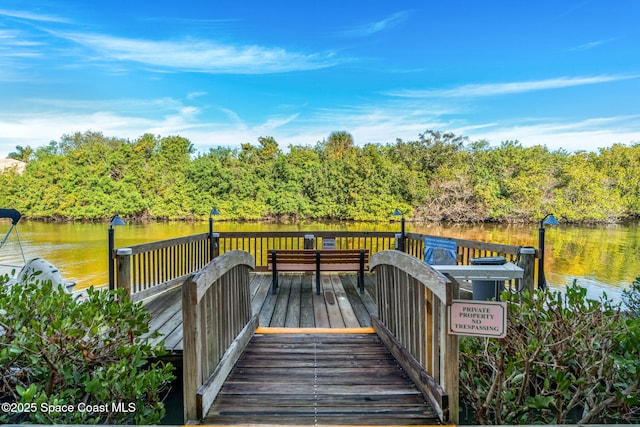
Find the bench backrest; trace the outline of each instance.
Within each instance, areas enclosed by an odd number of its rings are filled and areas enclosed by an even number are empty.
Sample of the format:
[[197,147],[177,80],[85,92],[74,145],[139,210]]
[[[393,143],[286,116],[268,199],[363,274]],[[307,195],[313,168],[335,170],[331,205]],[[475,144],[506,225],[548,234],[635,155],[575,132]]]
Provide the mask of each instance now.
[[[309,249],[305,250],[277,250],[269,252],[269,263],[273,265],[273,257],[275,252],[276,264],[316,264],[316,253],[320,252],[320,260],[321,264],[348,264],[360,262],[361,250],[357,249],[320,250]],[[369,250],[364,250],[364,262],[368,264],[369,256]]]
[[[326,250],[324,251],[320,251],[320,259],[321,263],[328,264],[346,264],[359,263],[361,255],[361,250]],[[369,250],[364,250],[364,263],[368,264]]]

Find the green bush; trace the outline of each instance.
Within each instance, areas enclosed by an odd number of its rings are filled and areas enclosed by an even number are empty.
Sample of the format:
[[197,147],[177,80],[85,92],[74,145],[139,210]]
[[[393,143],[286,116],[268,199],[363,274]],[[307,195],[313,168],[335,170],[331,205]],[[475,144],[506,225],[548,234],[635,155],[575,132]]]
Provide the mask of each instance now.
[[636,317],[640,317],[640,277],[637,277],[635,281],[632,283],[630,288],[623,290],[622,297],[622,301],[624,305],[630,314]]
[[173,379],[173,365],[162,362],[148,362],[164,352],[161,347],[153,348],[139,337],[148,331],[149,314],[141,305],[130,302],[121,291],[97,291],[90,288],[86,301],[77,302],[60,288],[52,286],[51,282],[39,283],[34,280],[32,284],[7,288],[0,283],[0,401],[3,405],[0,414],[0,423],[93,424],[97,423],[140,424],[157,424],[165,414],[163,400]]
[[542,291],[519,296],[508,292],[502,293],[502,300],[508,304],[508,335],[502,339],[464,337],[461,341],[460,362],[460,387],[462,400],[474,411],[474,422],[480,424],[525,424],[602,423],[613,420],[630,420],[639,403],[640,375],[640,319],[621,315],[620,307],[603,297],[600,301],[586,299],[586,289],[573,285],[568,287],[565,293]]

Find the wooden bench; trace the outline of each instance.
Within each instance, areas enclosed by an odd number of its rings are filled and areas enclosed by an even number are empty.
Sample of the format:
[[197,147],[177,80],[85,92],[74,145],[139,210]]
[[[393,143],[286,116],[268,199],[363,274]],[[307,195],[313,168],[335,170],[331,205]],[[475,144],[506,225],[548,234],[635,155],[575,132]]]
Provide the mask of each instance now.
[[369,250],[361,249],[353,249],[323,250],[305,249],[303,250],[271,250],[269,256],[268,269],[272,271],[273,278],[272,285],[272,294],[277,293],[278,285],[278,271],[316,271],[316,293],[320,296],[320,271],[358,271],[358,285],[361,293],[364,293],[364,272],[369,260]]

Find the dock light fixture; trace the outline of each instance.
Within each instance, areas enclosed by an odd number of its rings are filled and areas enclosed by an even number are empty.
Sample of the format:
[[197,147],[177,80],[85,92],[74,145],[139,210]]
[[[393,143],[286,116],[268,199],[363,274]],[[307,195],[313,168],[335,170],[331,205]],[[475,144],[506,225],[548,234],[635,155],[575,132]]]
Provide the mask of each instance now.
[[115,289],[114,270],[114,259],[113,255],[114,249],[114,226],[121,226],[126,224],[122,218],[117,214],[112,217],[110,221],[108,232],[108,263],[109,281],[108,286],[109,290]]
[[210,211],[209,222],[209,230],[210,252],[210,260],[213,260],[215,256],[215,248],[217,241],[214,241],[213,230],[213,216],[221,215],[220,214],[220,213],[216,206]]
[[209,232],[210,234],[213,233],[213,216],[215,216],[220,215],[220,214],[219,210],[215,207],[210,211],[209,222]]
[[401,230],[399,243],[398,248],[401,252],[405,252],[405,220],[403,212],[397,208],[393,211],[392,215],[395,216],[401,216]]
[[543,217],[540,221],[538,232],[538,246],[539,250],[538,267],[538,289],[546,289],[546,282],[544,270],[545,241],[545,225],[558,225],[560,224],[553,214],[549,213]]

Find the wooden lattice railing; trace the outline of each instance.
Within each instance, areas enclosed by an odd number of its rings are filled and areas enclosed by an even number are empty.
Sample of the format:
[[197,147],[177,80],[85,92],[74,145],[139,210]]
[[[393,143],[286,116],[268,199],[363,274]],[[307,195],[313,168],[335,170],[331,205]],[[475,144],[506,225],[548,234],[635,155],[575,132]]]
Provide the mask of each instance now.
[[459,369],[458,364],[458,336],[447,334],[447,308],[458,295],[458,284],[455,280],[444,276],[416,258],[398,251],[382,251],[371,257],[370,268],[376,272],[376,300],[378,311],[378,317],[372,316],[372,324],[377,333],[423,394],[435,409],[443,422],[457,424],[459,403],[458,392]]
[[258,326],[258,316],[252,314],[249,284],[249,270],[255,267],[253,257],[245,251],[232,251],[216,258],[197,273],[186,280],[182,287],[183,343],[183,359],[184,369],[183,378],[184,410],[185,422],[201,419],[211,405],[233,366]]

